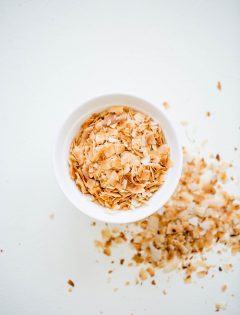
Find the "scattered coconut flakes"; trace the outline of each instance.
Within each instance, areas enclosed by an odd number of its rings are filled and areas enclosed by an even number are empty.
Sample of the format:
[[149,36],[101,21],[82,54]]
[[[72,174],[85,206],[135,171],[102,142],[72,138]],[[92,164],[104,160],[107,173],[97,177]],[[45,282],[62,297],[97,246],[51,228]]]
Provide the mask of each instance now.
[[225,284],[221,287],[221,291],[224,292],[226,291],[228,286]]
[[153,121],[149,116],[124,106],[115,106],[105,111],[93,114],[81,127],[78,133],[73,140],[70,147],[69,158],[69,169],[70,175],[81,192],[90,196],[94,201],[107,208],[118,210],[127,210],[144,205],[159,188],[164,182],[165,175],[171,166],[169,147],[167,146],[164,134],[159,124]]
[[[190,283],[192,278],[192,273],[197,272],[200,277],[207,275],[210,268],[215,267],[207,263],[203,255],[211,249],[213,249],[215,244],[220,244],[225,247],[217,252],[220,253],[229,247],[233,254],[240,252],[240,202],[239,198],[232,196],[224,190],[224,182],[222,178],[230,165],[225,163],[215,161],[215,155],[208,161],[199,156],[191,156],[185,149],[184,154],[184,163],[182,176],[176,192],[160,211],[141,221],[132,226],[131,232],[127,229],[122,232],[124,236],[122,242],[128,242],[131,246],[134,252],[131,260],[137,265],[143,266],[150,263],[152,269],[161,269],[168,272],[178,268],[181,261],[181,268],[184,273],[184,279],[185,283]],[[116,237],[112,232],[109,246],[109,240],[104,243],[100,242],[100,247],[103,248],[117,244]],[[232,264],[225,264],[219,267],[219,271],[228,271],[232,269]],[[202,176],[208,173],[204,180]],[[129,266],[134,264],[128,263]]]
[[222,89],[222,85],[220,81],[218,81],[217,84],[217,88],[220,92]]

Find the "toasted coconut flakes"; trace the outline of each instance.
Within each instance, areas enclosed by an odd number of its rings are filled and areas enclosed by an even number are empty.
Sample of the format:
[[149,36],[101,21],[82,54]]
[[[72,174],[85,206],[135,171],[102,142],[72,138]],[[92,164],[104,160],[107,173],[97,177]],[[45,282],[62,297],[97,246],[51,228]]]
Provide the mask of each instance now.
[[227,290],[227,285],[225,284],[221,287],[221,291],[224,292]]
[[209,117],[211,116],[211,114],[208,110],[208,112],[206,112],[206,116]]
[[161,128],[157,123],[153,122],[151,118],[130,108],[121,106],[114,106],[109,109],[101,113],[93,114],[82,126],[79,132],[73,140],[70,148],[69,157],[69,168],[70,176],[75,182],[80,191],[91,196],[94,201],[108,208],[118,210],[127,210],[145,204],[164,182],[164,178],[166,173],[171,166],[169,147],[166,144],[165,138]]

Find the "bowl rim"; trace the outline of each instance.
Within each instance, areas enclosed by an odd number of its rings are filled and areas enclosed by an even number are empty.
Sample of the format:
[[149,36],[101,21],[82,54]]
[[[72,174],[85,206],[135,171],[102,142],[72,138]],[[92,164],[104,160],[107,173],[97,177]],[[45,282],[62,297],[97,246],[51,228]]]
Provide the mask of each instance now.
[[[178,134],[178,126],[171,119],[166,111],[160,108],[150,101],[132,94],[124,93],[112,93],[108,94],[102,94],[88,99],[82,102],[78,105],[66,115],[60,126],[57,131],[55,139],[55,144],[53,154],[53,164],[55,176],[58,184],[63,193],[72,204],[80,211],[86,215],[90,218],[101,221],[107,223],[123,224],[135,222],[143,219],[151,215],[161,209],[166,202],[170,199],[176,189],[180,179],[182,172],[183,158],[182,149],[180,141]],[[62,180],[58,170],[57,163],[58,165],[57,158],[58,160],[57,154],[60,137],[62,134],[68,121],[78,112],[80,108],[85,106],[97,100],[108,98],[113,98],[115,97],[127,97],[147,103],[160,113],[165,118],[169,125],[174,135],[176,143],[176,148],[179,154],[178,157],[178,167],[175,173],[175,180],[172,186],[173,187],[170,195],[165,198],[161,204],[157,209],[154,208],[146,214],[141,215],[141,212],[134,216],[134,214],[131,218],[125,217],[125,219],[121,218],[121,220],[117,219],[117,210],[110,210],[106,208],[105,212],[102,211],[100,215],[98,216],[93,215],[84,209],[72,199],[70,195],[62,184]],[[123,212],[126,213],[133,210],[130,209]],[[137,209],[144,209],[144,206]],[[100,206],[96,203],[94,204],[98,207]],[[94,112],[94,109],[91,111]],[[123,211],[119,211],[122,213]],[[70,129],[71,127],[67,128]]]

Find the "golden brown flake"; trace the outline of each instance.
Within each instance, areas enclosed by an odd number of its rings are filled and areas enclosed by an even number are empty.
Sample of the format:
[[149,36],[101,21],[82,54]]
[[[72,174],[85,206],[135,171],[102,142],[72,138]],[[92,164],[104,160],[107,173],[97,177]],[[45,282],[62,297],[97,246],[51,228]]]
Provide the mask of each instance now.
[[202,278],[206,276],[208,273],[207,271],[200,271],[195,274],[199,277],[197,278]]
[[139,272],[139,276],[142,281],[145,281],[147,278],[147,273],[145,269],[141,268]]
[[76,285],[74,283],[70,278],[67,283],[71,286],[74,287]]
[[222,307],[221,304],[217,303],[216,305],[215,303],[215,311],[218,312],[220,311]]
[[110,248],[104,248],[103,252],[106,256],[110,256],[111,255],[111,251]]
[[125,260],[126,259],[120,259],[120,264],[123,265]]
[[163,104],[163,106],[166,110],[170,108],[170,104],[166,101],[164,101]]
[[55,214],[54,213],[50,213],[49,216],[49,217],[52,221],[55,217]]
[[218,81],[217,84],[217,88],[220,92],[222,89],[222,85],[220,81]]
[[72,141],[69,154],[69,167],[70,175],[82,193],[91,195],[94,201],[107,208],[118,210],[125,210],[139,207],[147,202],[155,191],[163,184],[165,175],[171,165],[169,154],[169,150],[163,133],[161,127],[148,116],[142,113],[136,111],[128,107],[118,106],[114,106],[107,110],[97,114],[93,114],[81,127],[79,132]]
[[152,267],[148,267],[146,270],[149,274],[152,278],[155,274],[155,272],[153,268]]

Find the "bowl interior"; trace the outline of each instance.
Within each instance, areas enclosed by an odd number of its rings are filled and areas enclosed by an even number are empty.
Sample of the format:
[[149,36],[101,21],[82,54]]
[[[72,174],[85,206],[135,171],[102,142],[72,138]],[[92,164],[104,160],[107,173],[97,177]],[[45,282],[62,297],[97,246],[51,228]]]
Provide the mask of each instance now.
[[[54,163],[57,180],[63,192],[76,207],[87,215],[95,219],[106,222],[117,223],[125,223],[137,221],[146,217],[158,210],[163,206],[173,193],[177,185],[181,175],[182,165],[182,152],[176,132],[166,113],[154,105],[144,100],[134,96],[118,94],[97,97],[81,105],[71,113],[63,125],[58,136],[54,158]],[[173,165],[166,174],[165,183],[160,187],[158,191],[153,194],[147,205],[131,210],[123,211],[110,210],[91,201],[89,197],[81,193],[69,176],[68,157],[70,145],[72,140],[78,131],[82,123],[95,112],[100,112],[113,105],[123,105],[131,107],[148,115],[154,119],[154,121],[159,122],[162,128],[168,144],[170,148],[170,155]]]

